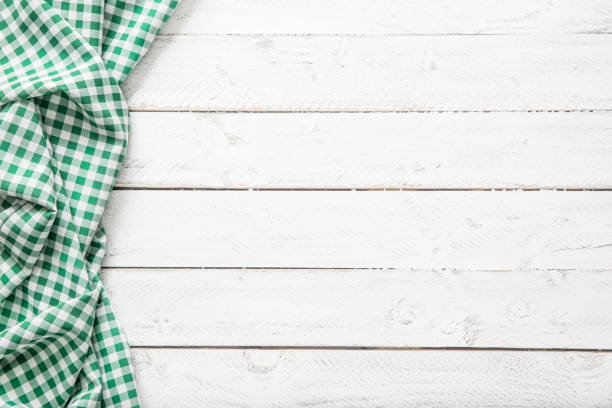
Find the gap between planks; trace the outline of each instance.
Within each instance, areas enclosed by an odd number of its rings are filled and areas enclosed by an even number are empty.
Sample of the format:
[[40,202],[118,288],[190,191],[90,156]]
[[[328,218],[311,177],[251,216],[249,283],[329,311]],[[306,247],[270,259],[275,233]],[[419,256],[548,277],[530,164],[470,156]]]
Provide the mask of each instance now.
[[131,345],[130,348],[135,349],[163,349],[202,350],[292,350],[343,351],[442,351],[479,352],[483,351],[498,352],[553,352],[612,353],[612,349],[580,348],[516,348],[494,347],[392,347],[360,346],[289,346],[285,345],[263,346],[256,346],[252,345],[242,346],[212,346],[170,345]]
[[253,109],[247,110],[235,109],[235,110],[183,108],[168,109],[164,108],[130,107],[128,111],[136,113],[138,112],[149,113],[223,113],[227,114],[231,113],[238,114],[300,114],[304,113],[313,114],[317,113],[324,114],[360,114],[375,113],[398,114],[412,113],[429,114],[447,114],[480,113],[484,114],[493,113],[607,113],[612,112],[612,109],[502,109],[480,110],[400,110],[374,109],[347,109],[325,110],[320,109],[312,110],[296,110],[292,109],[280,110],[257,110]]
[[[110,267],[103,267],[102,270],[149,270],[153,269],[158,270],[285,270],[292,271],[309,270],[326,271],[343,270],[350,271],[354,270],[361,271],[387,271],[402,270],[410,272],[423,270],[420,268],[411,268],[403,267],[399,268],[393,267],[313,267],[291,266],[221,266],[217,267],[209,266],[114,266]],[[583,270],[576,268],[525,268],[521,271],[548,271],[573,272]],[[512,268],[499,268],[493,269],[479,268],[472,271],[487,272],[511,272],[517,270]],[[436,270],[443,271],[469,271],[469,269],[459,268],[436,268]],[[606,271],[606,269],[601,269],[598,271]],[[597,269],[590,269],[596,272]]]
[[[300,271],[306,270],[325,271],[330,271],[334,270],[347,271],[395,271],[399,270],[414,271],[422,270],[422,268],[392,267],[344,267],[340,266],[336,267],[332,266],[327,267],[307,266],[242,266],[238,265],[228,266],[186,266],[178,265],[170,266],[142,265],[138,266],[130,265],[114,265],[102,268],[107,270],[120,269],[125,270],[144,271],[153,269],[158,270],[246,270],[254,271],[273,270]],[[573,272],[582,270],[582,268],[523,268],[522,271],[550,271]],[[480,268],[470,270],[482,272],[513,272],[516,268],[496,268],[494,269]],[[471,269],[461,268],[449,268],[442,267],[434,269],[441,271],[466,271]]]
[[[257,37],[342,37],[359,38],[363,37],[374,38],[403,37],[436,37],[469,36],[533,36],[542,35],[542,33],[461,33],[457,32],[449,33],[382,33],[378,34],[362,33],[276,33],[270,32],[250,33],[246,34],[233,32],[234,33],[161,33],[157,35],[160,37],[222,37],[228,36]],[[591,35],[595,36],[612,34],[611,32],[586,31],[588,32],[564,33],[560,33],[556,35]]]
[[612,188],[586,188],[564,187],[513,188],[501,187],[467,187],[401,188],[362,187],[358,188],[332,187],[324,187],[320,188],[310,187],[238,187],[230,188],[208,187],[196,187],[182,186],[178,187],[159,185],[144,185],[140,186],[134,185],[117,185],[113,190],[120,190],[145,191],[149,190],[156,191],[274,191],[297,192],[307,192],[348,191],[360,192],[367,191],[412,192],[467,192],[471,191],[480,192],[498,192],[505,191],[512,192],[516,191],[533,192],[547,191],[588,192],[611,192]]

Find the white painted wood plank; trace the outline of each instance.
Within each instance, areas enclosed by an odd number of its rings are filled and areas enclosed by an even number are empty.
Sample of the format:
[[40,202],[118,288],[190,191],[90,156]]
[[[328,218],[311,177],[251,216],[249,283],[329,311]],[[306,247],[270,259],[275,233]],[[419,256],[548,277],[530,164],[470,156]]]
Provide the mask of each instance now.
[[537,33],[609,33],[612,25],[612,7],[607,0],[555,0],[463,0],[459,1],[433,0],[330,0],[183,0],[172,19],[162,29],[164,34],[257,34],[262,33],[285,34],[426,34]]
[[458,114],[386,113],[362,114],[274,113],[262,114],[137,112],[132,115],[132,125],[128,153],[118,182],[120,186],[157,186],[219,188],[575,188],[612,188],[612,114],[608,112],[590,113],[479,113]]
[[228,267],[381,267],[490,269],[503,268],[611,268],[612,192],[491,191],[392,191],[158,191],[120,190],[114,192],[105,214],[109,243],[106,259],[106,266]]
[[144,406],[151,408],[248,407],[295,407],[302,406],[331,408],[350,407],[464,407],[551,408],[607,407],[612,405],[612,353],[538,352],[438,351],[242,350],[134,349],[139,390]]
[[335,270],[124,270],[112,269],[103,271],[102,279],[110,294],[112,303],[132,346],[241,346],[412,347],[495,347],[526,348],[612,349],[612,271],[508,271]]
[[131,108],[138,110],[164,110],[349,111],[492,110],[588,110],[612,109],[612,54],[612,35],[538,35],[534,36],[419,36],[397,37],[306,37],[216,36],[159,38],[123,86]]

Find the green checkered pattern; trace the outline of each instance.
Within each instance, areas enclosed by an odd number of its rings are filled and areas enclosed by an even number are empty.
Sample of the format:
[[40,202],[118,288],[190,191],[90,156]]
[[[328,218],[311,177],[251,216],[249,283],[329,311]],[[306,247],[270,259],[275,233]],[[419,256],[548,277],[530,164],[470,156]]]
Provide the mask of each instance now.
[[119,86],[149,47],[162,24],[178,3],[173,0],[0,0],[0,407],[135,407],[139,405],[126,341],[118,325],[98,276],[105,249],[105,234],[100,220],[125,154],[129,121],[127,104]]

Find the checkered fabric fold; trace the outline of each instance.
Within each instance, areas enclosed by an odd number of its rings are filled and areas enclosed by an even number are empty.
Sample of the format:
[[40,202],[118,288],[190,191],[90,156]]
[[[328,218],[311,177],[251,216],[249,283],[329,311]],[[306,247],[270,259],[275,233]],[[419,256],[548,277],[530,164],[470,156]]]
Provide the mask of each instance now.
[[162,24],[178,3],[173,0],[0,0],[0,407],[138,407],[138,400],[126,341],[111,310],[107,296],[98,276],[105,247],[105,234],[100,220],[125,154],[129,121],[127,104],[119,86],[149,47]]

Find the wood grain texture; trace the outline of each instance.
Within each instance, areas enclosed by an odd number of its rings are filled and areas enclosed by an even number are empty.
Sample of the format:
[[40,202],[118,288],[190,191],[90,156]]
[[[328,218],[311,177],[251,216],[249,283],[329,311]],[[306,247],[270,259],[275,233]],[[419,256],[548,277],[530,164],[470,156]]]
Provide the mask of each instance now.
[[612,35],[536,35],[532,36],[458,36],[328,37],[306,36],[273,37],[259,36],[160,37],[123,86],[131,108],[136,110],[307,111],[447,111],[604,110],[612,109],[612,68]]
[[106,266],[225,267],[384,267],[492,269],[539,268],[612,268],[611,228],[612,192],[506,191],[485,192],[405,191],[156,191],[122,190],[114,192],[105,214],[105,223],[109,238]]
[[491,113],[445,114],[431,113],[319,114],[269,113],[265,114],[137,112],[132,115],[132,130],[128,152],[118,183],[123,187],[276,188],[612,188],[612,113]]
[[545,352],[541,353],[520,352],[406,351],[270,350],[194,350],[134,349],[139,390],[144,406],[151,408],[248,407],[297,407],[302,406],[331,408],[368,407],[468,407],[546,408],[607,407],[612,405],[610,386],[612,379],[612,353]]
[[409,270],[242,270],[238,269],[208,270],[130,270],[112,269],[103,271],[102,279],[110,294],[112,303],[132,345],[141,346],[181,345],[186,346],[419,347],[476,347],[612,349],[612,273],[608,271],[431,271]]
[[511,1],[489,0],[464,0],[458,1],[436,0],[336,0],[332,2],[323,0],[295,0],[291,1],[267,0],[183,0],[173,17],[163,29],[162,34],[257,34],[261,33],[284,34],[457,34],[507,33],[511,34],[534,33],[609,33],[612,22],[612,7],[607,0],[583,0],[579,2],[572,0],[515,0]]
[[[606,0],[460,0],[336,0],[185,0],[123,88],[134,114],[131,145],[119,183],[104,218],[110,239],[102,278],[132,346],[143,407],[403,407],[612,407],[612,352],[477,350],[473,348],[612,349],[612,219],[612,191],[586,192],[534,191],[147,191],[155,187],[217,189],[477,189],[498,188],[611,189],[611,114],[612,104],[611,4]],[[351,350],[346,347],[458,347],[466,350]],[[174,113],[170,111],[217,111],[265,113]]]

